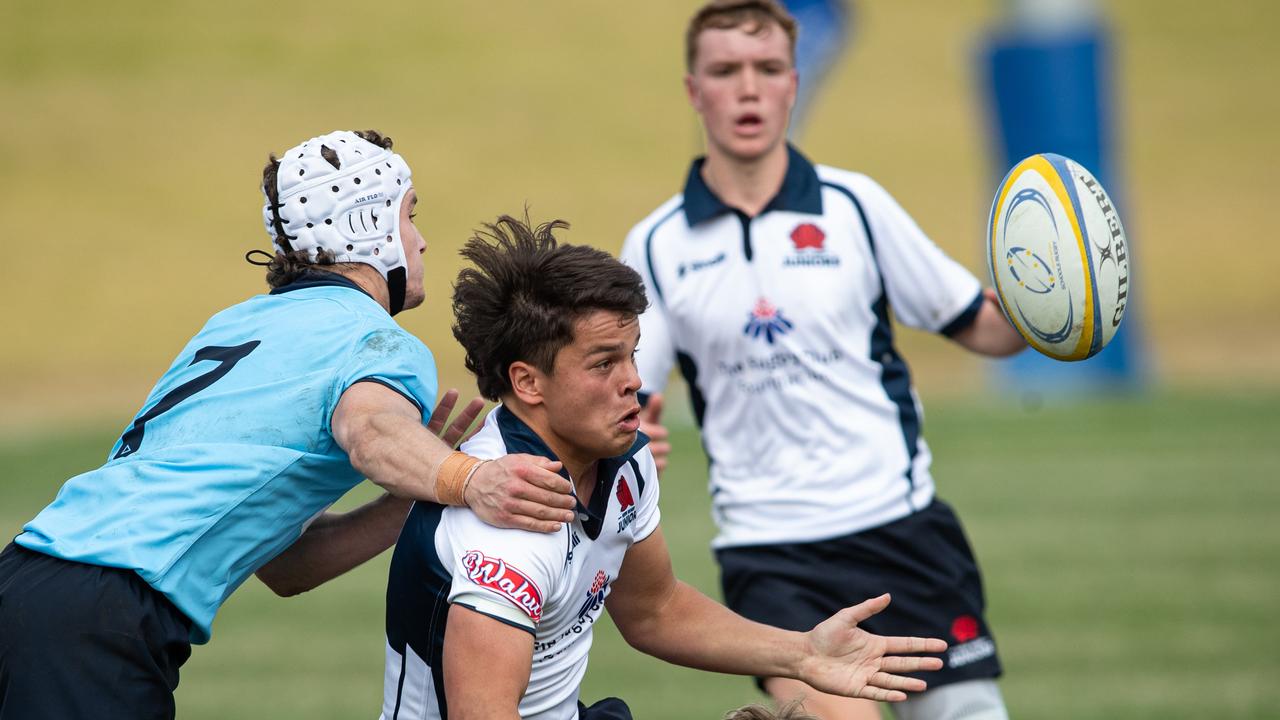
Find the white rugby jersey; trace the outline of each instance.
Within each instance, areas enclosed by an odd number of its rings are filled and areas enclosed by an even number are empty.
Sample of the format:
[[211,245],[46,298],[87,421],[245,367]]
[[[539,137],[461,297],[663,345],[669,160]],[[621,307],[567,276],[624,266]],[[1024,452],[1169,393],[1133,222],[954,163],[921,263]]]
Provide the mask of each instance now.
[[710,489],[719,532],[714,547],[820,540],[882,525],[926,506],[933,496],[929,451],[920,434],[921,410],[904,361],[894,346],[888,308],[906,325],[950,335],[971,324],[982,304],[981,285],[970,272],[944,254],[885,190],[864,175],[812,164],[790,146],[788,170],[778,195],[753,219],[721,202],[701,179],[702,158],[693,163],[683,193],[666,202],[628,234],[621,258],[643,276],[651,305],[642,317],[637,361],[646,394],[661,391],[675,362],[686,379],[710,464]]
[[[449,701],[445,694],[442,657],[449,605],[458,603],[535,635],[530,681],[518,708],[522,719],[567,720],[578,718],[578,690],[586,670],[593,628],[629,548],[655,531],[659,521],[656,468],[642,433],[625,455],[599,461],[596,484],[587,507],[579,503],[578,519],[553,535],[485,526],[469,509],[415,503],[394,550],[387,593],[387,638],[382,720],[447,718]],[[500,405],[487,416],[484,426],[463,448],[468,454],[487,459],[511,453],[526,453],[556,459],[544,442],[511,411]]]

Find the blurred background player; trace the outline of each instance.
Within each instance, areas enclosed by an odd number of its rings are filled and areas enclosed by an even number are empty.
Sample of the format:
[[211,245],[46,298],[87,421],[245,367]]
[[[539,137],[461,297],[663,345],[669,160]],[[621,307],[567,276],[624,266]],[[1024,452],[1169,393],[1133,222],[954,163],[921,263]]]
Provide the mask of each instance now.
[[[192,643],[207,643],[218,606],[255,571],[276,592],[288,595],[311,589],[378,554],[393,543],[412,499],[464,504],[487,521],[550,532],[572,517],[568,484],[553,472],[559,466],[538,458],[509,457],[481,464],[437,438],[457,397],[451,391],[427,425],[436,397],[435,363],[425,344],[399,327],[391,315],[423,303],[423,238],[412,222],[416,198],[409,169],[388,138],[372,132],[330,132],[291,149],[263,170],[264,220],[276,248],[266,268],[270,291],[215,314],[179,354],[100,468],[72,478],[0,556],[0,718],[173,718],[173,692]],[[322,515],[327,507],[366,477],[389,492],[350,513]],[[473,402],[444,437],[456,441],[481,407]]]
[[675,578],[659,521],[657,471],[644,435],[638,433],[640,379],[633,361],[646,292],[638,274],[599,249],[557,244],[552,232],[567,225],[558,221],[535,227],[505,215],[466,245],[462,254],[476,266],[462,271],[454,289],[455,332],[484,397],[502,402],[464,449],[482,458],[520,451],[561,462],[577,496],[577,519],[554,535],[499,529],[480,522],[474,513],[430,503],[415,503],[394,552],[388,586],[386,674],[382,718],[630,719],[624,702],[612,697],[587,709],[578,700],[596,622],[605,610],[632,647],[670,662],[712,671],[799,677],[830,692],[897,701],[925,684],[896,674],[940,667],[935,658],[885,656],[946,647],[941,640],[875,637],[855,627],[890,602],[885,594],[839,612],[807,633],[788,632],[747,621]]
[[853,25],[853,0],[787,0],[784,4],[787,11],[796,21],[799,31],[795,44],[795,65],[800,82],[788,129],[789,138],[798,139],[816,100],[817,94],[834,64],[850,43]]
[[[794,66],[795,22],[772,0],[722,0],[704,5],[692,18],[686,34],[686,93],[705,130],[706,156],[693,162],[682,191],[628,233],[622,258],[642,273],[652,302],[640,320],[644,339],[636,358],[646,394],[659,393],[676,363],[687,381],[710,464],[710,491],[719,533],[714,542],[726,604],[749,619],[789,629],[805,629],[855,599],[889,590],[893,607],[866,624],[877,633],[946,636],[953,642],[943,670],[930,678],[931,690],[894,708],[901,718],[1002,718],[1007,716],[994,678],[1002,672],[987,620],[980,573],[959,522],[949,506],[934,497],[929,450],[920,434],[921,413],[907,367],[894,345],[889,309],[906,325],[940,333],[976,354],[1005,357],[1025,345],[979,280],[940,251],[884,189],[864,175],[812,164],[784,139],[799,83]],[[872,703],[824,695],[794,679],[764,677],[761,686],[779,702],[803,697],[807,710],[824,718],[877,718],[879,710]],[[643,417],[658,436],[656,408]]]

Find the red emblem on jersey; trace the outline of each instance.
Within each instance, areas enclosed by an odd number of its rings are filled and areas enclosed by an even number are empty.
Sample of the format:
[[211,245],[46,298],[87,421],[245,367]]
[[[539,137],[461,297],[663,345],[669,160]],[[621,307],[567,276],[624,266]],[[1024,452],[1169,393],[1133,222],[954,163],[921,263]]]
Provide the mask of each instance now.
[[797,226],[792,232],[790,236],[796,250],[810,249],[823,250],[825,238],[825,234],[817,225],[810,223],[804,223]]
[[758,320],[772,320],[778,313],[777,308],[764,297],[760,297],[756,302],[751,312],[752,316]]
[[616,494],[622,511],[625,511],[634,505],[634,500],[627,482],[625,478],[620,477]]
[[609,576],[602,571],[598,571],[582,605],[579,610],[577,616],[581,622],[593,611],[598,613],[603,606],[607,593],[605,592],[610,580]]
[[526,574],[498,558],[491,558],[478,551],[473,550],[468,552],[460,559],[469,579],[481,586],[494,591],[510,600],[536,623],[540,620],[543,606],[543,598],[540,590]]
[[954,620],[951,627],[951,634],[958,643],[965,643],[978,637],[980,630],[979,625],[975,617],[968,615],[962,615]]

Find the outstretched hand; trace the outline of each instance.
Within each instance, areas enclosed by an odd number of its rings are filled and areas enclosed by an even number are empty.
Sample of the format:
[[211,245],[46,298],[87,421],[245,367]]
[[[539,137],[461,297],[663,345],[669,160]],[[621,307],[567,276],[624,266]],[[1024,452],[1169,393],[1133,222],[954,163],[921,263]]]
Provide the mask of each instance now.
[[662,473],[666,467],[671,448],[669,441],[669,430],[661,424],[661,417],[664,401],[662,393],[653,393],[639,413],[640,431],[649,437],[650,441],[648,446],[654,458],[658,472]]
[[910,637],[884,637],[864,631],[857,625],[889,606],[890,596],[885,594],[840,611],[808,633],[812,653],[801,670],[800,679],[817,689],[829,693],[878,701],[896,702],[907,699],[906,692],[920,692],[927,688],[925,681],[899,674],[942,669],[942,659],[934,657],[906,657],[901,655],[919,653],[942,653],[948,645],[941,639]]

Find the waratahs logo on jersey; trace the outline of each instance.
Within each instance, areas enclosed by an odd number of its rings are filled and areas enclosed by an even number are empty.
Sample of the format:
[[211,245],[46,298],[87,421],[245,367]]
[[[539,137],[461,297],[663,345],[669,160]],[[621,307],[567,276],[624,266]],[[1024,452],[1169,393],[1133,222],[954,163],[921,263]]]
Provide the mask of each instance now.
[[811,266],[834,267],[840,264],[839,256],[827,252],[825,244],[826,234],[818,225],[811,223],[801,223],[792,230],[790,236],[795,252],[784,259],[783,264],[788,267],[799,266]]
[[781,309],[772,304],[766,298],[760,297],[750,312],[748,321],[743,330],[744,334],[753,338],[762,338],[770,345],[774,344],[776,338],[782,336],[794,328],[793,323],[784,316]]
[[521,570],[505,563],[502,559],[489,557],[479,551],[473,550],[467,552],[460,560],[468,578],[480,586],[495,592],[511,601],[536,623],[540,620],[543,607],[543,596],[536,584]]
[[634,500],[628,483],[625,477],[619,477],[616,494],[620,507],[620,512],[617,532],[621,533],[626,528],[634,522],[636,518],[636,512]]
[[598,612],[603,605],[607,594],[607,590],[611,577],[603,571],[598,571],[589,590],[585,601],[578,611],[577,617],[579,621],[584,620],[588,614],[594,611]]
[[817,225],[810,223],[802,223],[793,230],[790,237],[797,251],[809,249],[820,251],[824,249],[825,234]]

